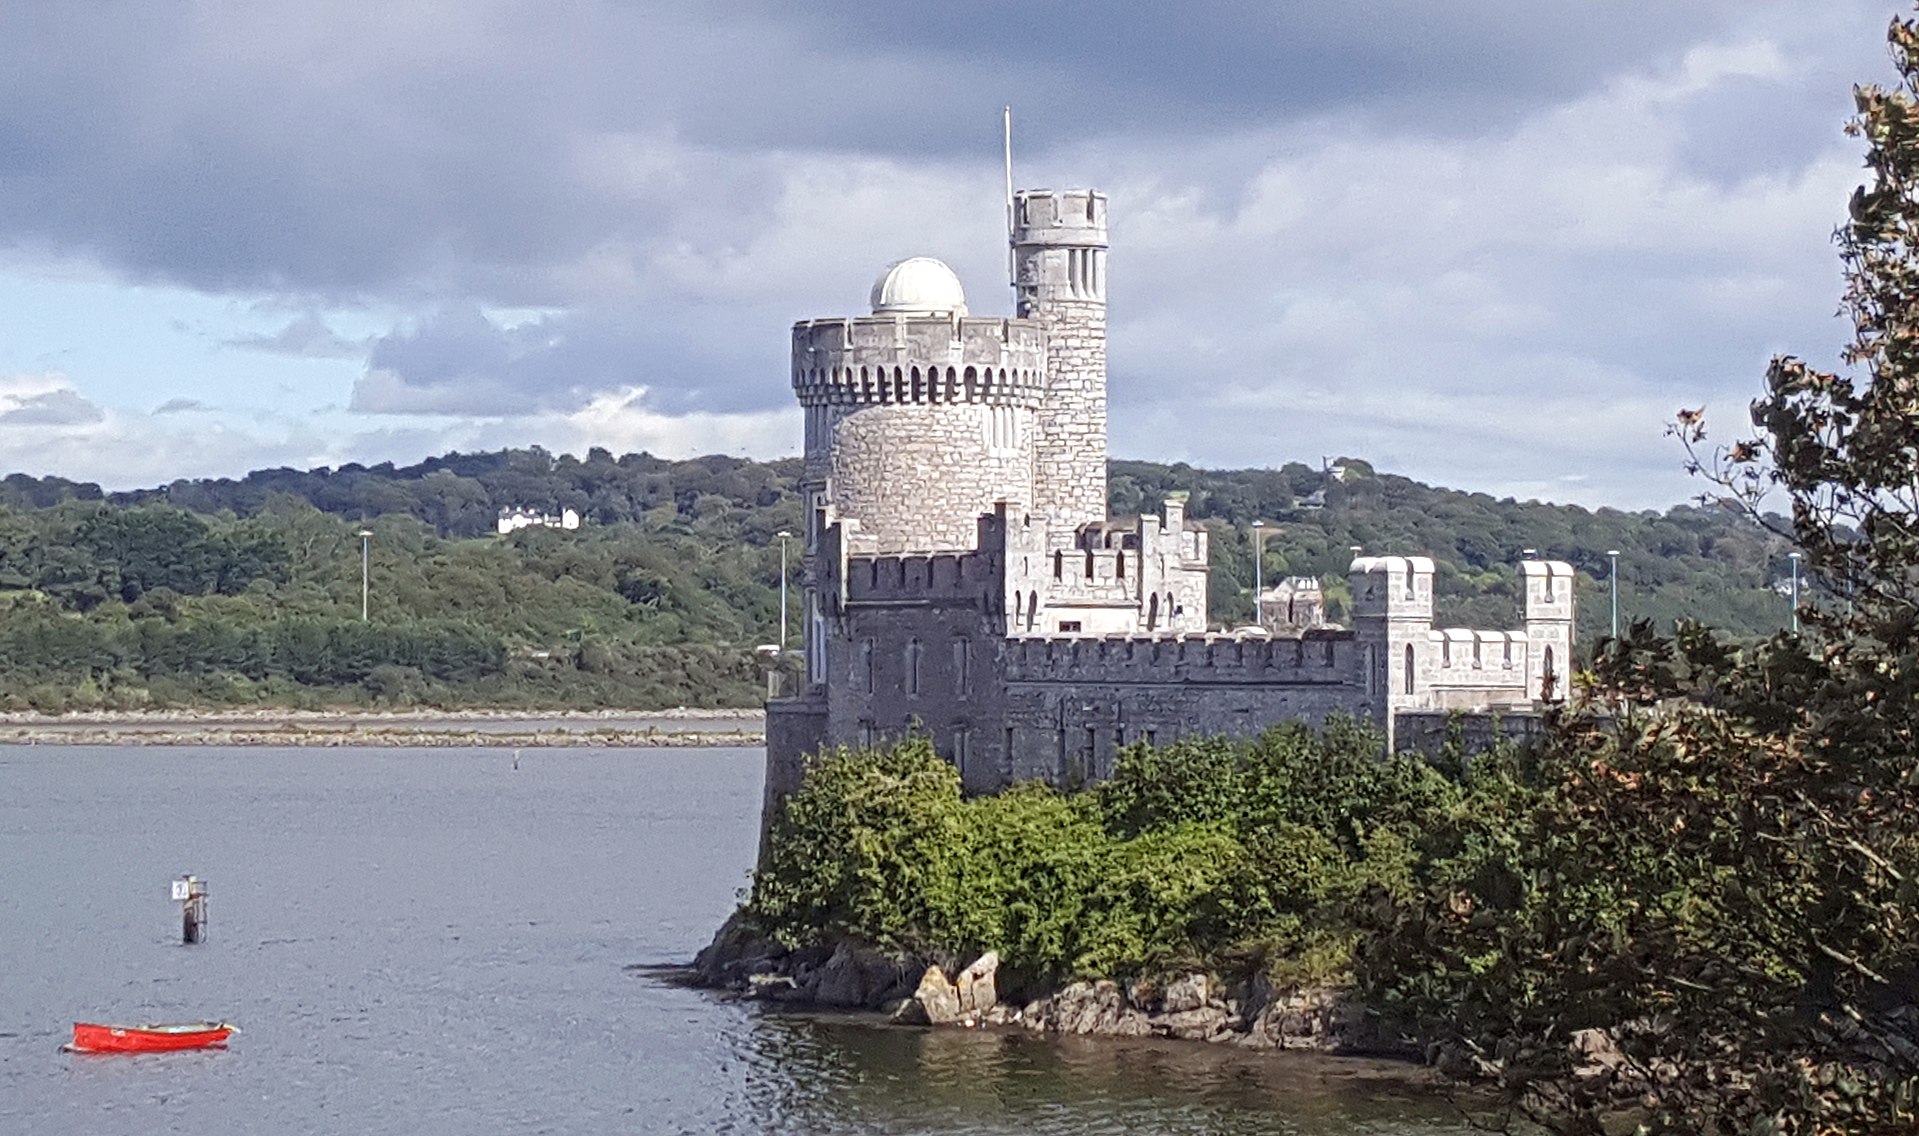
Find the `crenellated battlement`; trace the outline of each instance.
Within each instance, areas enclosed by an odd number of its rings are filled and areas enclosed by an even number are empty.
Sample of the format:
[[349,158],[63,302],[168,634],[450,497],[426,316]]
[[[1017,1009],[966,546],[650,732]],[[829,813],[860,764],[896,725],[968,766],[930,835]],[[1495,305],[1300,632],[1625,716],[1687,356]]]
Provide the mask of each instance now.
[[1527,621],[1558,620],[1572,620],[1576,574],[1570,563],[1559,561],[1526,561],[1520,566],[1524,583],[1524,614]]
[[996,558],[978,553],[940,553],[923,555],[849,556],[844,566],[844,596],[847,603],[896,603],[964,599],[991,603],[999,593]]
[[1015,193],[1013,235],[1014,245],[1050,245],[1105,248],[1108,242],[1107,198],[1102,192],[1086,189],[1054,190],[1034,189]]
[[792,335],[792,384],[802,406],[855,403],[894,404],[980,403],[1034,407],[1039,404],[1045,385],[1045,334],[1039,326],[1026,320],[901,315],[812,320],[795,324]]
[[1427,638],[1432,665],[1429,672],[1431,685],[1442,687],[1469,687],[1474,689],[1505,686],[1523,690],[1527,686],[1530,669],[1530,638],[1524,630],[1497,631],[1449,628],[1428,631]]
[[1355,618],[1381,618],[1423,620],[1430,621],[1434,611],[1433,559],[1422,556],[1367,556],[1355,558],[1348,571],[1352,594],[1352,611]]
[[1273,637],[1257,631],[1068,639],[1056,638],[1022,638],[1008,641],[1005,647],[1006,677],[1013,682],[1168,684],[1338,685],[1352,683],[1356,664],[1353,632],[1337,629],[1316,629],[1299,636]]

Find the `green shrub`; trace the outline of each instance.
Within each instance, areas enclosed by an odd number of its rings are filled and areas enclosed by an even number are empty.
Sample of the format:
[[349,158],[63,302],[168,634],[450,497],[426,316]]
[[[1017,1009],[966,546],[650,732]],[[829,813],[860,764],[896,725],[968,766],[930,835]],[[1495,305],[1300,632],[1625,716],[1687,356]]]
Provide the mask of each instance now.
[[1382,758],[1378,735],[1353,723],[1335,722],[1322,731],[1286,726],[1255,741],[1212,739],[1126,749],[1111,781],[1077,794],[1029,783],[995,796],[964,799],[956,770],[921,739],[882,751],[836,751],[816,759],[772,823],[768,854],[747,901],[748,915],[789,944],[808,946],[848,936],[891,947],[957,956],[996,948],[1010,969],[1038,978],[1144,975],[1195,966],[1243,972],[1261,968],[1299,981],[1338,978],[1349,967],[1361,908],[1376,895],[1404,897],[1418,886],[1421,833],[1458,805],[1458,788],[1414,760]]

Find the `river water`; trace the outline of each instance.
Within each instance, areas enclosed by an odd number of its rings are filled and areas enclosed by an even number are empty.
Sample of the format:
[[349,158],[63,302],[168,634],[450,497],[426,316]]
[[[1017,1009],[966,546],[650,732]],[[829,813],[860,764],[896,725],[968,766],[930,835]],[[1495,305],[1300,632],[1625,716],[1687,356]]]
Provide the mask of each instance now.
[[[686,962],[733,906],[754,854],[761,770],[759,749],[538,750],[515,756],[504,750],[106,748],[0,747],[0,1133],[460,1134],[493,1133],[1270,1133],[1425,1136],[1466,1131],[1447,1110],[1366,1063],[1223,1053],[1191,1044],[1038,1039],[1003,1033],[911,1030],[861,1018],[775,1014],[670,985],[630,966]],[[58,1053],[73,1020],[167,1021],[213,1017],[242,1025],[229,1050],[128,1058]],[[184,948],[168,881],[189,871],[210,881],[209,942]]]

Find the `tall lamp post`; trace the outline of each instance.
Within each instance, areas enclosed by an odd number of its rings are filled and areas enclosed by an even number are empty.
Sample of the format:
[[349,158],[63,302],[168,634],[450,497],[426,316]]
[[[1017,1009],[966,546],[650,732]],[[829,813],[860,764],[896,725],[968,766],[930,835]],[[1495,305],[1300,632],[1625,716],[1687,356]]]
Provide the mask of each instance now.
[[369,593],[370,539],[373,533],[367,529],[361,529],[358,534],[362,542],[362,622],[368,621],[369,615],[368,597]]
[[1256,625],[1263,626],[1263,529],[1265,524],[1262,520],[1255,519],[1251,523],[1254,548]]
[[1619,600],[1617,562],[1619,550],[1607,550],[1609,561],[1609,571],[1611,598],[1611,637],[1616,640],[1619,634]]
[[1788,554],[1791,569],[1791,630],[1796,634],[1800,629],[1799,607],[1800,603],[1800,587],[1799,566],[1802,554],[1796,550]]
[[780,542],[780,558],[781,562],[780,581],[780,615],[779,644],[782,655],[786,652],[788,636],[788,541],[793,534],[787,530],[781,530],[776,534]]

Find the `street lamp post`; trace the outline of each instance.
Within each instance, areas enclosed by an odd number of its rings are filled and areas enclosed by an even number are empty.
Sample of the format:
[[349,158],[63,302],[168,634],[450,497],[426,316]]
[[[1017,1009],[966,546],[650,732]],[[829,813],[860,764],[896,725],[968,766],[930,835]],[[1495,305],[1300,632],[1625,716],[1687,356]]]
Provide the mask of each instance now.
[[1799,566],[1802,554],[1796,550],[1788,554],[1791,570],[1791,630],[1796,634],[1800,629],[1799,607],[1800,603],[1800,587]]
[[1251,522],[1254,549],[1256,624],[1263,626],[1263,533],[1264,521],[1256,519]]
[[1616,640],[1619,634],[1619,600],[1617,561],[1619,550],[1608,550],[1606,554],[1609,559],[1610,572],[1609,570],[1611,598],[1611,637]]
[[361,529],[358,534],[362,542],[362,622],[368,621],[369,615],[368,598],[369,594],[370,539],[373,534],[371,530]]
[[780,615],[779,644],[782,655],[786,652],[788,636],[788,541],[793,534],[787,530],[781,530],[776,534],[780,542],[780,558],[781,562],[780,583]]

